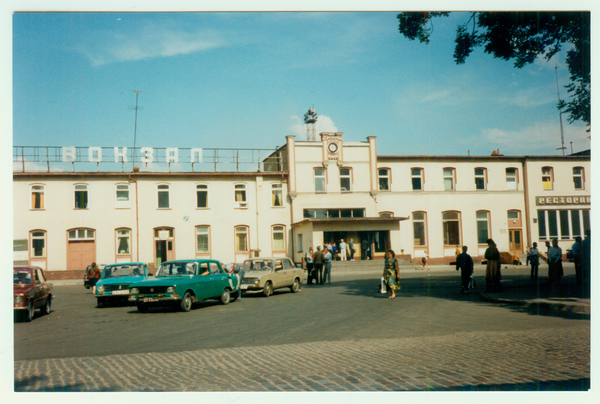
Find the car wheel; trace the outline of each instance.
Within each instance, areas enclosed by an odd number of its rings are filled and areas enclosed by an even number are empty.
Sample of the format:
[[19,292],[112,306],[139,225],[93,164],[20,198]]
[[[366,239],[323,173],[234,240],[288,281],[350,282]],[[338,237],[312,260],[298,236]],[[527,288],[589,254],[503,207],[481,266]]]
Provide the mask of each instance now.
[[297,293],[298,292],[300,287],[298,278],[295,278],[294,281],[293,285],[290,288],[293,293]]
[[185,312],[189,312],[191,310],[192,302],[191,294],[188,292],[186,292],[183,297],[182,302],[181,300],[180,306],[181,310]]
[[137,306],[138,312],[142,313],[146,313],[148,312],[148,308],[147,306],[142,304],[138,304]]
[[30,302],[28,308],[25,313],[25,321],[28,322],[32,321],[34,314],[34,309],[33,302]]
[[222,305],[228,305],[231,299],[231,295],[229,289],[225,289],[220,297],[220,299],[219,300]]
[[272,284],[269,282],[268,281],[265,285],[265,286],[262,293],[264,297],[267,297],[271,295],[273,290],[272,288]]
[[48,297],[43,307],[42,308],[42,313],[43,315],[47,315],[50,314],[51,310],[51,299],[52,298]]

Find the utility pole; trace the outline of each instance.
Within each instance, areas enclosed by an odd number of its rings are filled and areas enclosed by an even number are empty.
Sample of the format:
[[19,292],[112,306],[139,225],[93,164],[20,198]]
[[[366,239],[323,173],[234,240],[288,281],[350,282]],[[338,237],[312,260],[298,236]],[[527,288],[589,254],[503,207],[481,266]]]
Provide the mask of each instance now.
[[141,91],[134,90],[133,92],[136,94],[136,98],[135,115],[134,134],[134,140],[132,154],[132,160],[134,167],[135,165],[135,154],[136,142],[137,122],[138,100],[139,93],[141,93]]
[[[564,145],[564,137],[563,128],[562,115],[562,111],[559,110],[560,127],[561,135],[561,147],[556,149],[558,150],[562,150],[563,156],[565,155],[565,151],[566,147]],[[557,93],[559,104],[561,100],[560,97],[558,82],[557,73],[557,66],[555,63],[555,72],[557,89]]]

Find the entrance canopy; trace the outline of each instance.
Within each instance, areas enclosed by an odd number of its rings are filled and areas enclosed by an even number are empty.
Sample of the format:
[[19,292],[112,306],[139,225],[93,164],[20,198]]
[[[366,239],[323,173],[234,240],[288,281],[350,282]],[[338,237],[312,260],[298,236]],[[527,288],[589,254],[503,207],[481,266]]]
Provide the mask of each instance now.
[[292,224],[292,227],[297,229],[302,228],[308,228],[313,231],[366,231],[389,230],[399,230],[399,221],[408,220],[408,217],[374,217],[366,218],[309,218]]

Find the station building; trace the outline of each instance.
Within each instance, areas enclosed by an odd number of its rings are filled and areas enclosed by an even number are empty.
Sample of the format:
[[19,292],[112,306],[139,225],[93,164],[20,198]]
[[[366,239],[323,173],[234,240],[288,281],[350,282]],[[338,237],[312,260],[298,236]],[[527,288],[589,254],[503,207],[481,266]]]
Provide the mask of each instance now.
[[[152,171],[153,166],[143,163],[129,171],[102,171],[97,148],[90,148],[90,159],[97,162],[97,172],[78,170],[56,172],[39,150],[32,154],[49,168],[45,171],[17,170],[13,173],[14,217],[14,264],[39,265],[56,277],[77,277],[90,262],[104,263],[142,261],[155,268],[166,259],[211,258],[226,262],[240,262],[251,256],[288,256],[300,263],[306,249],[328,242],[353,241],[356,247],[355,260],[367,255],[373,259],[382,258],[390,247],[402,258],[419,262],[426,252],[433,264],[453,261],[457,245],[466,245],[474,259],[482,259],[488,238],[493,238],[501,251],[523,253],[526,246],[556,238],[564,251],[590,227],[590,155],[550,156],[434,156],[391,156],[378,154],[376,137],[369,137],[364,141],[345,141],[341,132],[320,134],[320,141],[297,141],[294,136],[288,136],[284,145],[263,156],[253,169],[217,171],[216,151],[191,149],[191,162],[198,151],[214,164],[214,170],[193,171],[163,172]],[[127,161],[126,152],[117,153],[115,147],[115,161]],[[15,162],[21,152],[15,148]]]

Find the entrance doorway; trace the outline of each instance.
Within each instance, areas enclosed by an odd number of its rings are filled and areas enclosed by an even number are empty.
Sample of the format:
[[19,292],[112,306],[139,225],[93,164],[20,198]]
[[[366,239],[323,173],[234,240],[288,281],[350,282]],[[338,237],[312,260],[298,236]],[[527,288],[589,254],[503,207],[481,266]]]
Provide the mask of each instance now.
[[521,230],[513,229],[509,229],[509,249],[512,254],[515,250],[518,253],[523,253],[522,238]]
[[67,235],[68,240],[67,247],[67,270],[79,270],[84,269],[93,262],[95,262],[96,258],[95,230],[83,228],[68,230]]
[[175,259],[174,240],[174,228],[154,228],[155,254],[155,263],[158,268],[163,262]]

